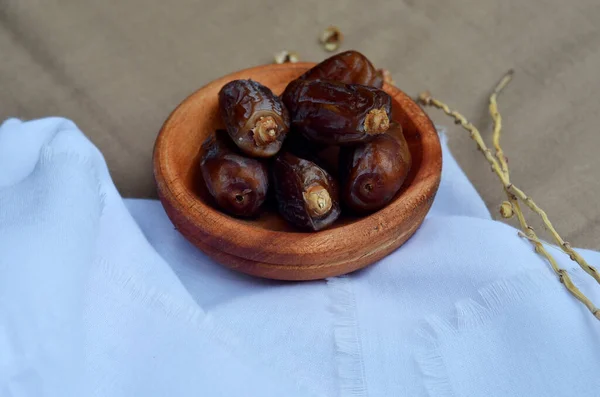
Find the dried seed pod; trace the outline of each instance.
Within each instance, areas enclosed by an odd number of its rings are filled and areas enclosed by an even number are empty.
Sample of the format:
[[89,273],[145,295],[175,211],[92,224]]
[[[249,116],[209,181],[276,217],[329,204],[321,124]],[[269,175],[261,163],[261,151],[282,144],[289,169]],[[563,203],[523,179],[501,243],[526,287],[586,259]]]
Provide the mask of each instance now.
[[337,50],[340,46],[343,40],[343,35],[339,28],[335,26],[330,26],[323,31],[320,37],[320,41],[324,48],[326,50],[330,52]]
[[506,219],[512,218],[514,216],[514,212],[512,204],[508,201],[503,201],[501,204],[499,211],[502,217]]
[[385,83],[391,85],[395,85],[395,81],[394,81],[390,71],[386,69],[378,69],[378,74],[382,76],[384,84]]
[[289,63],[296,63],[299,61],[299,57],[297,53],[292,51],[293,52],[285,51],[286,50],[279,52],[274,55],[274,63],[278,64]]
[[340,167],[342,190],[341,196],[345,205],[354,211],[360,213],[371,212],[381,209],[392,200],[401,187],[407,176],[411,166],[411,156],[400,125],[394,122],[388,133],[379,135],[372,140],[352,147],[342,147],[340,153]]
[[376,69],[366,56],[356,51],[351,50],[340,53],[326,59],[303,74],[299,78],[305,80],[315,80],[315,79],[336,81],[348,84],[359,84],[382,88],[384,80],[382,72]]
[[346,84],[337,82],[317,80],[296,80],[289,84],[283,95],[283,100],[291,115],[291,126],[311,140],[329,145],[346,144],[352,144],[369,140],[376,135],[384,133],[388,130],[391,113],[391,97],[383,91],[373,87],[355,84]]
[[325,170],[314,163],[300,158],[288,152],[284,152],[277,156],[274,162],[272,170],[276,197],[280,214],[289,222],[302,230],[317,231],[329,226],[339,217],[340,212],[337,183]]
[[219,103],[220,113],[230,136],[237,146],[246,154],[256,157],[270,157],[276,154],[280,149],[283,141],[289,129],[289,115],[281,100],[268,88],[255,81],[249,80],[235,80],[226,84],[219,92]]
[[218,206],[226,212],[233,215],[244,217],[256,216],[266,197],[268,189],[268,173],[266,165],[260,160],[246,157],[238,153],[237,148],[230,141],[226,131],[221,130],[210,136],[202,145],[200,165],[204,181],[209,192],[214,198]]

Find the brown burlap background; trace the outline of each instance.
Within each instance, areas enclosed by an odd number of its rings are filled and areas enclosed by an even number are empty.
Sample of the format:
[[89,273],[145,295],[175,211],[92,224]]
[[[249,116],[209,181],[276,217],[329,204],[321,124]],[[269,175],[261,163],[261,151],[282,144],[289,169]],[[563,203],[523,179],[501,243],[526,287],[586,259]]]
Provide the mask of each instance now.
[[[400,87],[412,96],[427,88],[488,131],[487,94],[506,69],[514,68],[517,73],[514,82],[499,100],[505,123],[505,149],[510,159],[514,182],[524,188],[547,210],[564,236],[575,245],[600,249],[600,186],[598,179],[600,138],[598,116],[600,109],[600,2],[596,0],[506,0],[429,0],[345,1],[307,0],[300,2],[219,0],[133,0],[119,1],[43,0],[0,0],[0,120],[10,116],[29,118],[56,115],[72,118],[103,152],[119,190],[127,197],[153,197],[154,191],[151,168],[151,153],[155,136],[168,113],[190,92],[220,75],[242,68],[271,61],[273,53],[281,49],[298,50],[303,60],[320,60],[326,55],[315,41],[320,31],[331,23],[339,26],[346,35],[345,49],[354,48],[366,53],[376,64],[390,69]],[[455,156],[495,214],[503,194],[491,171],[464,132],[453,126],[448,130]],[[450,125],[449,121],[434,111],[433,120]]]

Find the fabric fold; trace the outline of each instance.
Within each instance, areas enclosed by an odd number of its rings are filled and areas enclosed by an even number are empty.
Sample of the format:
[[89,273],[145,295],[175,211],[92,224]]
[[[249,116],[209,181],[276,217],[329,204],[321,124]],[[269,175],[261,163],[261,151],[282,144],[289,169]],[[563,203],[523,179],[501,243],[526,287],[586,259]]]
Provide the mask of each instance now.
[[[548,271],[530,271],[494,282],[481,288],[476,297],[456,302],[454,314],[448,318],[436,317],[428,318],[419,333],[423,336],[424,342],[415,356],[423,374],[423,381],[430,396],[445,397],[482,395],[491,396],[570,396],[595,395],[600,389],[600,380],[595,375],[599,367],[600,348],[597,327],[574,327],[575,324],[595,322],[585,307],[568,295],[555,276]],[[580,274],[583,270],[571,268],[570,272]],[[589,296],[597,300],[600,294],[596,293]]]
[[[550,273],[548,266],[514,228],[491,220],[489,212],[450,153],[442,136],[444,161],[440,189],[424,224],[400,249],[366,269],[339,278],[301,283],[270,281],[239,274],[213,262],[183,238],[170,221],[159,202],[152,200],[123,200],[115,188],[102,155],[69,120],[54,118],[25,122],[10,120],[0,126],[0,395],[17,396],[263,396],[356,396],[493,395],[508,386],[495,376],[510,376],[515,362],[524,362],[509,388],[513,396],[533,392],[525,382],[526,378],[543,388],[560,380],[556,391],[574,390],[582,396],[594,395],[580,379],[599,371],[594,344],[600,337],[599,325],[564,289]],[[585,293],[600,303],[598,285],[580,271],[574,271],[573,279]],[[534,291],[516,290],[509,280],[537,277],[543,288]],[[559,264],[572,272],[576,265],[560,253]],[[560,370],[560,376],[547,383],[545,377],[549,369]],[[600,254],[584,251],[592,264],[600,263]],[[478,377],[469,385],[467,377]]]
[[10,120],[0,127],[1,158],[0,163],[0,334],[0,395],[63,396],[198,395],[199,391],[213,396],[250,395],[279,396],[283,394],[305,396],[319,395],[306,390],[303,382],[281,371],[258,362],[224,325],[203,310],[191,296],[172,269],[148,243],[128,212],[112,182],[102,156],[70,121],[61,118],[28,122]]

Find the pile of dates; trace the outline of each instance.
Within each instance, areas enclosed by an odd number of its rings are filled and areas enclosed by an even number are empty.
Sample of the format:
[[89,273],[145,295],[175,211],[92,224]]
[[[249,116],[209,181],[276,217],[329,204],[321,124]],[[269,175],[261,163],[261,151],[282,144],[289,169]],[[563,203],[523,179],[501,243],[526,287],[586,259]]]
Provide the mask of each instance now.
[[[392,200],[403,184],[411,167],[411,156],[400,124],[392,120],[392,99],[382,88],[384,82],[382,74],[365,56],[355,51],[348,51],[329,58],[314,67],[289,84],[281,96],[275,95],[269,88],[251,80],[237,80],[229,82],[219,91],[219,110],[226,129],[217,131],[202,144],[200,165],[204,182],[208,190],[223,211],[238,217],[253,217],[258,215],[270,195],[274,196],[280,214],[290,223],[302,230],[317,231],[330,226],[344,210],[357,214],[367,214],[381,209]],[[331,153],[336,153],[334,162]]]

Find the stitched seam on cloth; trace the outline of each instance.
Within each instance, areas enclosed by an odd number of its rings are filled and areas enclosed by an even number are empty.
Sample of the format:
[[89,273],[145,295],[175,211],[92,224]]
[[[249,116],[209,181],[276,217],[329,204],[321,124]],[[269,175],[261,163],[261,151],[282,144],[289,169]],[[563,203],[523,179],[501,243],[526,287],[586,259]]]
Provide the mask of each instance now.
[[[178,302],[167,294],[154,287],[149,287],[138,282],[133,275],[126,274],[106,259],[100,257],[96,259],[102,270],[113,284],[122,289],[126,290],[134,301],[138,301],[144,303],[145,308],[152,311],[156,311],[170,318],[184,322],[196,328],[200,331],[205,331],[207,337],[230,354],[232,358],[244,363],[256,363],[256,357],[250,357],[242,352],[239,340],[227,329],[216,322],[213,316],[203,311],[200,306],[192,306]],[[308,397],[317,397],[316,391],[295,378],[286,375],[278,370],[274,370],[261,360],[260,364],[265,368],[271,368],[271,374],[276,377],[296,386],[297,391]],[[253,365],[248,367],[258,369]]]
[[334,338],[336,353],[335,360],[337,364],[338,379],[341,397],[368,397],[368,391],[362,354],[362,345],[359,332],[355,294],[352,287],[352,280],[346,276],[327,279],[330,302],[330,310],[333,315]]
[[[426,317],[423,326],[416,332],[424,339],[423,348],[414,355],[418,365],[423,373],[424,385],[430,396],[435,397],[456,397],[443,355],[440,351],[439,335],[458,335],[465,331],[479,327],[490,321],[504,311],[507,305],[519,303],[539,293],[552,282],[558,282],[555,276],[548,270],[536,270],[523,273],[488,284],[478,290],[477,297],[483,301],[483,305],[472,299],[461,300],[455,303],[455,324],[438,316]],[[578,269],[569,269],[571,273]]]
[[102,270],[112,282],[120,288],[128,291],[133,300],[141,302],[159,310],[160,312],[168,317],[178,318],[195,325],[200,326],[205,316],[205,314],[200,307],[194,307],[179,303],[167,294],[162,292],[154,287],[148,287],[138,282],[134,277],[123,272],[103,258],[97,258]]

